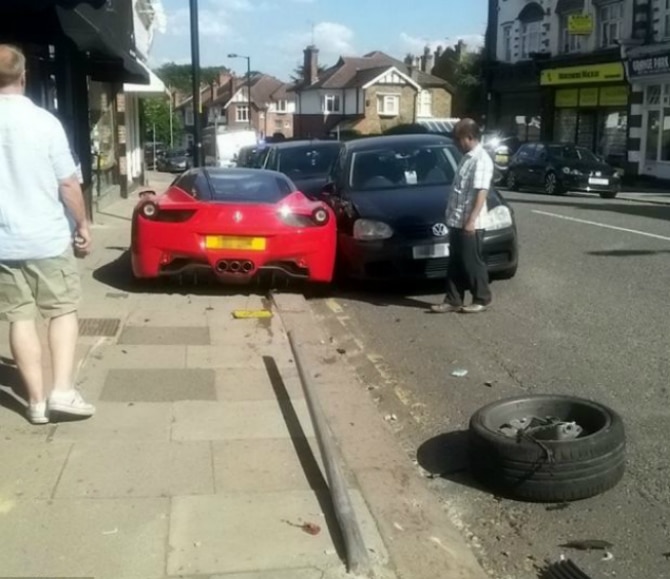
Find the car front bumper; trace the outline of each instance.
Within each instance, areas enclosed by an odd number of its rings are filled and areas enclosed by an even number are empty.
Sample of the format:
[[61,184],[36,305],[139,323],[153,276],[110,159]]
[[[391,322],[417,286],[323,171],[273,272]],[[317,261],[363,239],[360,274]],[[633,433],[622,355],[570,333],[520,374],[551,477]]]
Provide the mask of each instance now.
[[615,193],[620,191],[621,187],[621,180],[610,177],[602,177],[602,179],[608,179],[608,184],[594,184],[589,181],[589,176],[565,175],[562,176],[561,182],[564,188],[569,191],[580,191],[596,193]]
[[[414,248],[420,246],[430,246],[439,243],[448,243],[448,239],[437,242],[435,238],[414,240],[392,238],[381,241],[362,241],[340,234],[338,247],[346,272],[351,278],[373,280],[398,279],[415,279],[419,280],[442,279],[446,277],[450,257],[438,257],[426,259],[415,259],[413,255]],[[486,232],[484,238],[484,258],[490,274],[502,273],[516,268],[518,259],[517,233],[515,227]]]

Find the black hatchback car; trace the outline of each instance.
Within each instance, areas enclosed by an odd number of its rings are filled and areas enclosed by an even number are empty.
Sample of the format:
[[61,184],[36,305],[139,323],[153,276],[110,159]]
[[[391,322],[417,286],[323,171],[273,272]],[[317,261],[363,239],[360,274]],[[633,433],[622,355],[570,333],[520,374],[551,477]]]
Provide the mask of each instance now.
[[[442,136],[415,134],[364,138],[345,143],[322,195],[335,211],[338,222],[338,260],[343,273],[352,278],[376,280],[395,279],[437,279],[446,277],[449,258],[449,240],[445,217],[446,206],[461,155],[451,139]],[[489,223],[484,238],[484,255],[490,273],[500,278],[512,278],[516,273],[518,256],[516,227],[512,209],[496,191],[491,190],[488,200]]]
[[552,195],[560,195],[570,191],[581,191],[597,193],[603,198],[615,198],[621,187],[621,179],[615,169],[588,149],[571,144],[564,144],[540,142],[536,143],[527,143],[521,146],[510,162],[505,183],[509,189],[516,190],[525,187],[543,189],[545,193]]
[[314,197],[319,195],[328,181],[329,175],[343,145],[340,141],[317,140],[297,140],[274,143],[267,146],[260,168],[277,171],[283,173],[293,181],[298,189],[308,196]]

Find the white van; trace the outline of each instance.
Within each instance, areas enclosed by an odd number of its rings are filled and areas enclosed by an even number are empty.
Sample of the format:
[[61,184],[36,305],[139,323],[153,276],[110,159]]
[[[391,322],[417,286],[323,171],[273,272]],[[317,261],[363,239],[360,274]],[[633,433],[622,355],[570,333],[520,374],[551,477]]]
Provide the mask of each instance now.
[[218,135],[215,127],[207,127],[203,133],[203,148],[204,162],[206,166],[212,166],[228,168],[236,166],[237,158],[239,152],[242,147],[251,146],[255,146],[259,141],[258,137],[255,131],[249,130],[229,131],[224,127],[218,127]]

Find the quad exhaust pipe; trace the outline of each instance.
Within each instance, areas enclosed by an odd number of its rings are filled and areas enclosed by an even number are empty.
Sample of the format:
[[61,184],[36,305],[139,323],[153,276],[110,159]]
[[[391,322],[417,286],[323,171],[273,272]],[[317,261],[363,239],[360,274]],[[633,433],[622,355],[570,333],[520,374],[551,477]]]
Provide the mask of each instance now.
[[241,262],[236,260],[232,261],[225,260],[221,260],[216,264],[215,268],[218,273],[239,273],[248,274],[252,272],[254,268],[254,265],[252,261],[246,260]]

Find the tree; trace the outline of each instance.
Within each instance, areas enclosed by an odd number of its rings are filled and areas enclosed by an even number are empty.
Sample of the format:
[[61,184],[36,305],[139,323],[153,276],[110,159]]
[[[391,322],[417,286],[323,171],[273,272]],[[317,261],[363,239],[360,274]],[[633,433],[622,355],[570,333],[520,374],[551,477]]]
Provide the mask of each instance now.
[[464,47],[447,48],[436,63],[432,74],[449,82],[455,89],[452,104],[452,114],[456,117],[471,117],[476,119],[485,113],[483,77],[484,71],[484,52],[482,48],[471,52]]
[[[304,64],[298,64],[294,70],[291,76],[291,82],[298,83],[304,81],[305,75],[305,69]],[[323,74],[327,68],[326,66],[320,65],[317,68],[317,75]]]
[[[192,68],[190,64],[178,64],[171,62],[163,65],[155,71],[158,76],[169,88],[171,92],[178,91],[184,93],[188,93],[192,92]],[[221,72],[229,72],[229,68],[222,66],[215,66],[211,67],[201,67],[200,72],[202,83],[211,86],[218,79]]]
[[[169,99],[162,97],[144,99],[144,118],[147,141],[153,141],[155,132],[155,140],[161,142],[168,144],[170,143],[170,110]],[[173,114],[172,125],[172,134],[175,141],[179,140],[182,129],[179,117]]]

